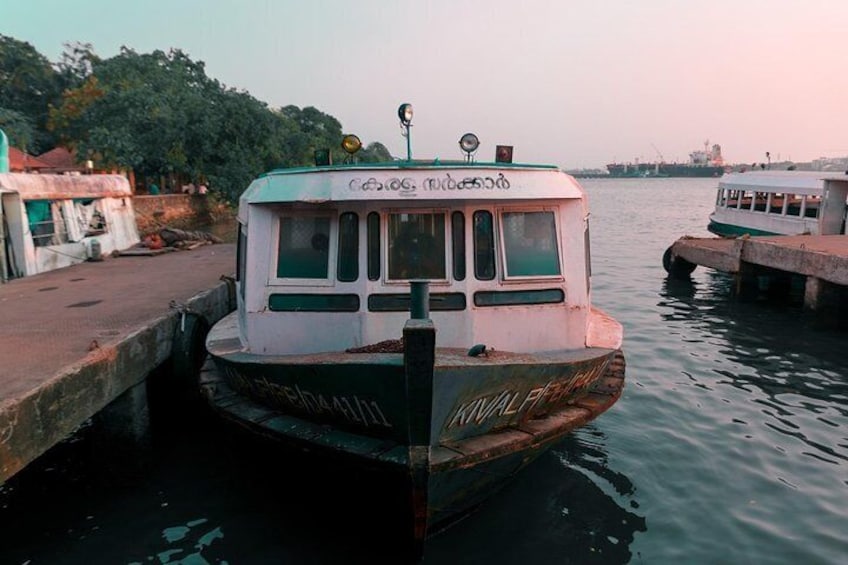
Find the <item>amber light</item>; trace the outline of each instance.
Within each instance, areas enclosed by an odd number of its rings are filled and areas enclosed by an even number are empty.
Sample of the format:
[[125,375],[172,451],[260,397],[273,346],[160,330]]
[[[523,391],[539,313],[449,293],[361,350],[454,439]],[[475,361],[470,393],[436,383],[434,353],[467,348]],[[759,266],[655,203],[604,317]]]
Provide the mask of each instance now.
[[351,134],[344,136],[341,145],[344,151],[350,155],[354,154],[361,149],[362,145],[360,139],[356,135]]

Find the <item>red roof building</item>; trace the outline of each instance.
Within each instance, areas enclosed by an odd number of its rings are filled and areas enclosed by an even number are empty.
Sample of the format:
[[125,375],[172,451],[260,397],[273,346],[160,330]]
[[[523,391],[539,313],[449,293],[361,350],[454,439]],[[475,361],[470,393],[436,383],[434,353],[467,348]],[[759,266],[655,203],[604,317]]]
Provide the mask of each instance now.
[[41,172],[47,172],[59,174],[69,172],[85,172],[85,166],[77,163],[75,151],[71,151],[63,147],[56,147],[38,156],[39,161],[47,164],[48,168]]
[[48,164],[42,161],[37,157],[25,153],[14,147],[9,147],[9,168],[10,172],[40,172],[45,169],[50,168]]

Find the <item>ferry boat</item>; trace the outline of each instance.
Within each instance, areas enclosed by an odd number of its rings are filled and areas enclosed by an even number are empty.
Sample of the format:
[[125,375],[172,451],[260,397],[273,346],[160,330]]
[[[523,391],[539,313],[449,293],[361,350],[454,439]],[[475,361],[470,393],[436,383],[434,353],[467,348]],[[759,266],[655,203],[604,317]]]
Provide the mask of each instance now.
[[846,173],[806,171],[759,171],[727,174],[719,180],[715,209],[710,216],[708,231],[720,236],[731,237],[747,234],[752,236],[765,235],[799,235],[803,234],[822,235],[845,233],[846,197],[841,182],[825,191],[829,179],[846,180]]
[[120,175],[75,175],[0,173],[0,282],[53,270],[89,260],[96,260],[113,251],[128,248],[138,243],[139,239],[132,202],[132,191],[127,179]]
[[[292,446],[402,478],[409,539],[420,549],[426,537],[474,508],[541,453],[612,406],[621,395],[624,382],[621,324],[591,304],[588,211],[585,193],[575,179],[553,166],[512,164],[510,148],[499,145],[496,162],[474,163],[471,151],[480,143],[469,133],[459,143],[469,156],[462,162],[406,160],[377,164],[351,163],[272,171],[254,180],[240,197],[236,286],[237,310],[217,323],[207,335],[206,346],[215,368],[203,381],[204,391],[214,410],[249,429]],[[360,144],[349,135],[342,145],[350,152]]]

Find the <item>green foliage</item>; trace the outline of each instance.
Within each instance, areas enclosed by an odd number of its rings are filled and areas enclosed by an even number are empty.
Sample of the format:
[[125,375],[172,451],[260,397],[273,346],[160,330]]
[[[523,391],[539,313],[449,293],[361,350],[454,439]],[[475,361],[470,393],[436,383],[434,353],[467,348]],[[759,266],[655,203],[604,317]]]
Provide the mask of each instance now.
[[35,135],[36,128],[31,119],[17,111],[4,108],[0,108],[0,128],[6,133],[9,140],[9,144],[23,151],[29,151]]
[[359,162],[366,163],[386,162],[394,160],[387,148],[381,142],[373,142],[356,154]]
[[[114,58],[102,59],[93,53],[90,43],[69,43],[55,71],[48,61],[27,44],[0,35],[0,124],[5,119],[18,140],[33,136],[58,136],[67,147],[76,149],[79,158],[95,160],[96,167],[131,169],[142,178],[166,177],[178,185],[187,182],[206,182],[211,190],[233,203],[255,177],[269,169],[313,164],[315,149],[331,149],[335,163],[345,158],[341,147],[342,127],[337,119],[313,107],[286,106],[275,111],[248,93],[228,88],[206,75],[204,62],[194,61],[179,49],[140,54],[124,46]],[[372,143],[357,156],[362,163],[392,159],[383,144]]]
[[36,153],[51,147],[53,141],[52,136],[47,132],[46,125],[48,114],[48,105],[57,100],[61,91],[61,83],[58,76],[48,60],[35,49],[31,44],[0,34],[0,108],[17,112],[25,117],[35,128],[26,148]]

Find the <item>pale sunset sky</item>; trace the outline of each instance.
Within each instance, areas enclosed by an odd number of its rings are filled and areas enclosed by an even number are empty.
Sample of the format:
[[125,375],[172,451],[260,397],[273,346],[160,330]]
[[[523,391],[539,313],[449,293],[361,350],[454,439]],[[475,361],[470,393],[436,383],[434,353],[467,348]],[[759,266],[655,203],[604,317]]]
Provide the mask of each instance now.
[[140,53],[177,48],[206,63],[207,74],[230,87],[246,91],[274,108],[290,104],[315,107],[338,118],[345,132],[357,134],[364,142],[382,141],[395,156],[406,156],[396,114],[400,102],[414,105],[412,145],[414,158],[462,158],[457,142],[464,132],[475,132],[482,140],[478,160],[493,160],[495,144],[513,145],[515,160],[574,168],[603,167],[607,162],[642,160],[686,161],[690,151],[718,142],[728,163],[764,162],[767,150],[773,160],[803,161],[848,155],[848,0],[361,0],[346,2],[331,0],[3,0],[0,4],[0,33],[31,44],[52,62],[58,61],[65,42],[88,42],[103,59],[116,55],[123,44]]

